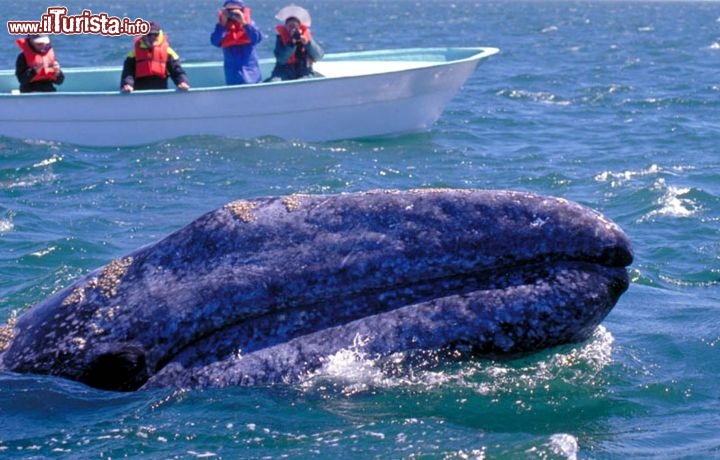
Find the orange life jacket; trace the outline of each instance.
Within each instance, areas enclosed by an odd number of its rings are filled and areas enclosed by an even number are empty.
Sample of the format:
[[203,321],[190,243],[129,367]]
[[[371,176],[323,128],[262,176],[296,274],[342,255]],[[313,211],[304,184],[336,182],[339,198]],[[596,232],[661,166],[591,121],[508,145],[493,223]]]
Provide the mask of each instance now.
[[[222,48],[239,45],[246,45],[251,43],[250,37],[247,34],[243,25],[237,22],[228,20],[226,24],[226,32],[221,42],[221,46]],[[250,8],[244,7],[242,11],[247,24],[251,24],[251,13]],[[223,13],[218,13],[219,22]]]
[[33,67],[40,66],[37,71],[31,82],[46,81],[57,81],[57,73],[53,65],[56,62],[54,50],[51,48],[44,54],[39,53],[32,48],[27,39],[18,39],[16,42],[23,52],[26,62],[29,67]]
[[135,60],[136,64],[135,73],[135,77],[139,78],[151,76],[167,77],[168,48],[169,48],[167,37],[163,36],[161,42],[148,49],[142,42],[142,37],[135,37]]
[[[287,46],[292,43],[292,38],[289,34],[285,26],[281,25],[277,25],[276,30],[282,41],[285,46]],[[308,44],[312,39],[310,29],[302,23],[300,26],[301,35],[307,40]],[[296,55],[292,54],[287,63],[290,64],[294,64],[296,60]],[[308,56],[307,58],[311,64],[313,60]]]

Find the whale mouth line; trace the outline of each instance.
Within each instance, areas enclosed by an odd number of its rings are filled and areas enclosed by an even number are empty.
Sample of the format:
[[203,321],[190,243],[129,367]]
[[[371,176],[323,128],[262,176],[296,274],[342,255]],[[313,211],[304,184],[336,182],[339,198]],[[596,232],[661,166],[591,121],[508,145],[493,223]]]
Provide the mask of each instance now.
[[[505,290],[547,282],[554,283],[557,275],[565,270],[587,273],[611,271],[619,292],[625,292],[628,283],[625,268],[581,259],[555,259],[551,265],[545,259],[527,263],[518,263],[485,267],[479,271],[443,276],[400,285],[390,285],[354,293],[341,299],[326,298],[310,303],[287,301],[275,305],[265,313],[232,321],[216,328],[207,330],[167,355],[155,365],[152,374],[160,373],[169,363],[180,362],[184,368],[199,367],[225,359],[237,357],[240,351],[245,354],[276,345],[301,336],[311,334],[327,328],[343,325],[370,315],[378,315],[398,309],[457,296],[467,296],[475,293]],[[251,331],[268,331],[265,335],[256,335],[251,339],[241,343],[239,337],[248,338]],[[284,334],[277,334],[273,326],[279,321],[285,322]],[[320,321],[307,321],[308,316],[312,316]]]

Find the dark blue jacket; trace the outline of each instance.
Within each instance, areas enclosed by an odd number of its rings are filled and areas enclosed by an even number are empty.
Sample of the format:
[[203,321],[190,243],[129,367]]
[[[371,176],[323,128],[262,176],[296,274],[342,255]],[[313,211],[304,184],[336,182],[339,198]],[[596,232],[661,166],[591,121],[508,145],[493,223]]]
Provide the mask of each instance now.
[[[244,26],[246,32],[251,42],[251,44],[231,46],[223,48],[224,60],[224,68],[226,84],[231,85],[254,83],[259,83],[262,79],[258,58],[254,46],[261,42],[263,37],[261,32],[253,22]],[[211,43],[215,46],[220,47],[227,28],[223,25],[217,22],[215,29],[211,35]]]

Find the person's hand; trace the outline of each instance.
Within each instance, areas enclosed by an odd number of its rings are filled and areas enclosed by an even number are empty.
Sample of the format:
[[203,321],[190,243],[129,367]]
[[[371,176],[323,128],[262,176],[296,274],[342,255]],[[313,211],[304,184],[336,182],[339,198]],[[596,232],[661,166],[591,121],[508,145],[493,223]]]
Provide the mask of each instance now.
[[226,25],[228,21],[233,21],[238,23],[243,26],[247,24],[245,17],[242,10],[238,9],[233,9],[229,10],[224,8],[221,12],[221,24]]
[[58,61],[54,61],[52,65],[53,69],[57,72],[61,71],[60,70],[60,65]]
[[294,20],[289,23],[285,25],[288,34],[291,38],[291,43],[294,45],[303,44],[301,45],[306,45],[308,42],[307,38],[303,35],[301,30],[299,26]]
[[240,12],[240,14],[236,14],[234,17],[240,24],[244,26],[248,24],[247,23],[244,13],[244,10],[239,10]]
[[133,92],[134,88],[133,86],[128,84],[124,84],[121,88],[121,91],[125,93],[129,93]]
[[190,88],[189,84],[186,82],[184,81],[180,83],[177,86],[178,89],[184,91],[188,91]]

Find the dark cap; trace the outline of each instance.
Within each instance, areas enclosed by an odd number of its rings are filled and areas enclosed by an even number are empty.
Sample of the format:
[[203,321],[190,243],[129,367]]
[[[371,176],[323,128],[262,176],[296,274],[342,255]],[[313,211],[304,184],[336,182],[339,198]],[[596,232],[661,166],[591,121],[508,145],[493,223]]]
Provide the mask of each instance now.
[[161,31],[161,27],[158,23],[154,22],[151,22],[150,24],[150,28],[148,34],[159,34]]
[[223,5],[223,8],[230,9],[235,9],[242,8],[245,6],[243,1],[241,0],[226,0]]

